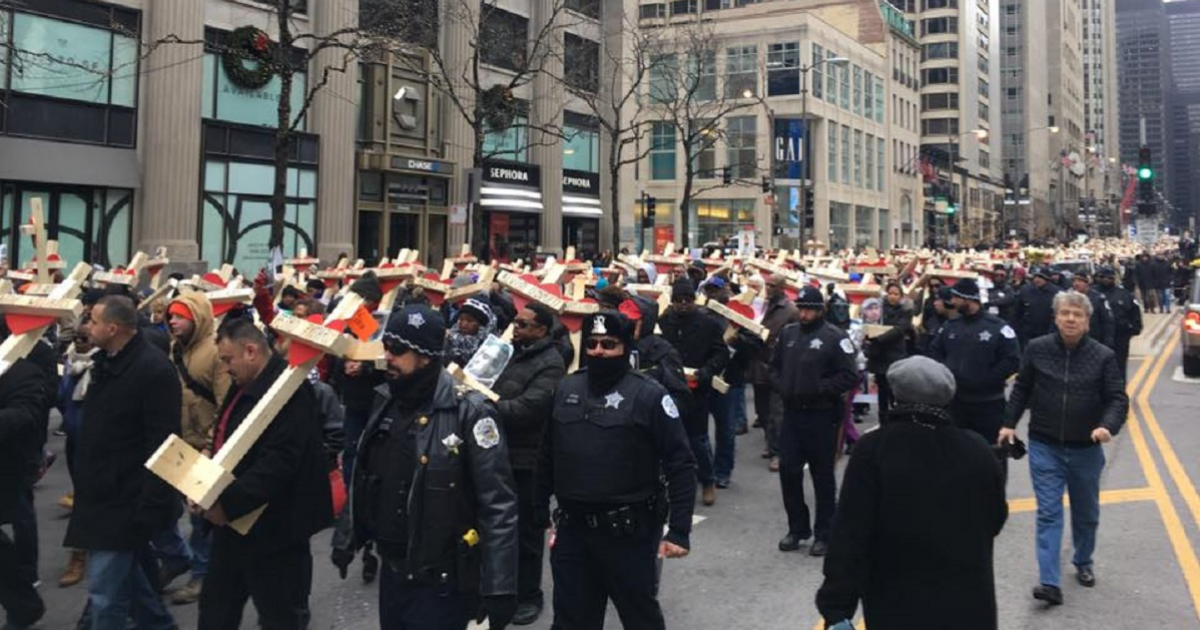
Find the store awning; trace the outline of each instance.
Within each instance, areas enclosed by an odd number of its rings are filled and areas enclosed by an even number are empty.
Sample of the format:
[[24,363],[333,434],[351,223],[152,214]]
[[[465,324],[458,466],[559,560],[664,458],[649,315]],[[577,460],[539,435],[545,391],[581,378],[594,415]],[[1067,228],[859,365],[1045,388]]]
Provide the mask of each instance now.
[[485,209],[533,213],[540,213],[544,209],[541,198],[541,193],[536,190],[504,186],[488,183],[480,188],[480,206]]
[[601,202],[598,198],[564,195],[562,199],[562,212],[564,216],[577,216],[598,218],[602,216]]

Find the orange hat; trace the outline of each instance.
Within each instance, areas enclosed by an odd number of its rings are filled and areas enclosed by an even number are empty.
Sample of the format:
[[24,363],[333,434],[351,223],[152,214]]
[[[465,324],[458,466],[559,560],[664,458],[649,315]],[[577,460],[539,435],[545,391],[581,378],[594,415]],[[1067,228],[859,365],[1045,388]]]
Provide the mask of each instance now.
[[175,315],[194,322],[195,318],[190,308],[183,302],[176,301],[171,303],[168,309],[168,315]]

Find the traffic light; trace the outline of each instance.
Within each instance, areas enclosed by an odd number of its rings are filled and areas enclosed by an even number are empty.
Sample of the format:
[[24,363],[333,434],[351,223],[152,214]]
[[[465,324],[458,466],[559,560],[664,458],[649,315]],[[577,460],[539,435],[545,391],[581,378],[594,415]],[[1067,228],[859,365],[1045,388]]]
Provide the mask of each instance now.
[[814,191],[810,188],[804,188],[804,203],[803,207],[804,211],[803,223],[806,230],[812,230],[815,226],[815,196]]
[[732,175],[731,168],[727,166],[722,169],[722,179],[723,185],[727,186],[732,184]]
[[656,200],[653,196],[647,195],[644,198],[644,212],[642,220],[642,229],[652,228],[655,223],[655,218]]
[[1137,173],[1139,181],[1144,182],[1153,180],[1154,176],[1154,172],[1151,157],[1150,147],[1144,146],[1139,149],[1138,158],[1138,164]]
[[[1138,164],[1136,173],[1138,180],[1139,214],[1153,214],[1155,205],[1154,174],[1151,152],[1149,146],[1141,146],[1138,152]],[[1143,210],[1143,205],[1148,205],[1151,209],[1147,211]]]
[[773,187],[769,178],[764,175],[761,180],[761,189],[763,193],[770,193]]

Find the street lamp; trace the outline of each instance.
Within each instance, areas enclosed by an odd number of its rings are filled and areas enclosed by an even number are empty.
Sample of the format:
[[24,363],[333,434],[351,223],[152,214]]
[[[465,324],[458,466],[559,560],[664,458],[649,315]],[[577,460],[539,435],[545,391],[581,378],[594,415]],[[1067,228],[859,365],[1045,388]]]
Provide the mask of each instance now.
[[[836,56],[826,58],[808,65],[801,65],[799,69],[801,80],[800,90],[801,98],[801,118],[804,122],[804,170],[801,174],[798,238],[802,252],[805,247],[805,221],[808,211],[807,204],[808,192],[812,181],[811,177],[810,142],[811,130],[808,124],[808,73],[815,68],[825,65],[844,66],[850,62],[849,58]],[[774,138],[774,113],[761,96],[756,96],[752,89],[747,88],[743,93],[743,98],[756,100],[766,109],[769,138]],[[769,155],[768,166],[772,195],[775,191],[776,168],[775,159],[775,149],[773,139],[769,146]],[[815,208],[814,210],[814,229],[815,227]]]

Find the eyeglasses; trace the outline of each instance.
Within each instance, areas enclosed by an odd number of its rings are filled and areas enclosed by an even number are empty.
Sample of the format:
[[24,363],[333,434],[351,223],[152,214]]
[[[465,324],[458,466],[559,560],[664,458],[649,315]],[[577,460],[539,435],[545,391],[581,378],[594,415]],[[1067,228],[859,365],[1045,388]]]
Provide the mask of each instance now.
[[605,339],[589,338],[586,342],[586,348],[589,350],[593,350],[598,347],[609,351],[617,349],[622,343],[621,341],[613,339]]

